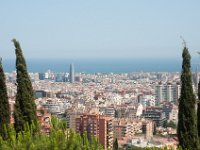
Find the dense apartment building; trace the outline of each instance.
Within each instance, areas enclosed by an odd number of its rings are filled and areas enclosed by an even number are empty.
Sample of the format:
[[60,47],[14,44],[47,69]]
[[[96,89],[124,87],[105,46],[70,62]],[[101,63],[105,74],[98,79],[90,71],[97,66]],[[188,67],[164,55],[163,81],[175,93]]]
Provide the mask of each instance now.
[[127,105],[123,107],[119,107],[115,109],[115,118],[126,118],[133,119],[141,116],[142,114],[143,109],[143,105],[141,104],[136,105],[132,106],[128,105],[130,106]]
[[178,106],[174,105],[170,113],[169,114],[169,120],[174,122],[174,123],[178,124]]
[[76,128],[76,118],[81,116],[81,114],[77,112],[68,112],[66,116],[68,124],[68,126],[69,128],[74,130],[75,132]]
[[128,138],[134,138],[135,134],[140,133],[142,132],[145,136],[146,139],[151,139],[153,136],[154,126],[154,122],[151,120],[135,118],[136,119],[121,118],[117,118],[113,120],[113,125],[114,139],[117,138],[118,140],[122,140]]
[[[176,105],[172,103],[168,102],[164,102],[166,103],[163,103],[162,108],[162,110],[165,114],[167,120],[171,119],[170,118],[170,114],[172,113],[175,113],[174,110],[174,109],[177,110],[178,109]],[[177,118],[176,118],[177,120],[179,119]],[[173,114],[175,115],[177,114]],[[178,115],[178,112],[177,113]]]
[[107,116],[110,116],[115,117],[115,108],[111,107],[100,107],[99,110],[101,113]]
[[116,139],[121,140],[126,137],[132,137],[136,134],[135,133],[141,132],[140,131],[142,128],[142,124],[141,120],[137,119],[120,118],[116,118],[115,120],[114,118],[113,124],[114,138],[118,138]]
[[139,96],[138,97],[138,102],[144,106],[144,107],[149,106],[155,106],[155,96],[151,95],[141,95]]
[[102,145],[104,149],[110,148],[109,149],[113,148],[112,147],[113,141],[113,131],[112,122],[113,118],[111,117],[106,116],[102,116],[98,114],[83,114],[76,118],[76,132],[79,132],[80,134],[87,133],[88,138],[90,139],[90,137],[96,137],[98,140]]
[[144,120],[142,123],[142,131],[145,135],[146,140],[147,139],[151,139],[153,137],[154,127],[154,122],[153,122],[150,120]]
[[145,108],[147,109],[143,110],[143,114],[142,116],[147,119],[150,119],[154,121],[157,127],[163,126],[164,121],[166,121],[166,117],[164,112],[162,111],[162,107],[147,107]]
[[156,85],[155,89],[156,103],[158,105],[162,103],[163,102],[172,102],[177,103],[178,100],[180,96],[180,85],[176,84],[158,84],[160,85]]

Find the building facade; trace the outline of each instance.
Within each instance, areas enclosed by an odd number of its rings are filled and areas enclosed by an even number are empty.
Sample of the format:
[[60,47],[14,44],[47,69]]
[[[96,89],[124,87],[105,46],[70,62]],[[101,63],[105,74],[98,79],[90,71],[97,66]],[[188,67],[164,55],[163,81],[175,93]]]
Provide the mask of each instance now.
[[74,65],[72,64],[70,64],[70,74],[69,75],[70,83],[73,83],[75,80],[75,72]]
[[146,108],[143,112],[143,116],[144,118],[153,120],[155,123],[157,128],[158,127],[163,126],[163,123],[167,120],[164,112],[163,112],[161,107],[146,107]]
[[174,84],[163,84],[165,85],[160,84],[158,86],[157,84],[155,88],[156,104],[158,105],[162,103],[163,102],[172,102],[177,103],[178,100],[180,96],[180,85]]
[[87,136],[90,140],[91,137],[96,137],[97,139],[102,145],[104,149],[112,149],[113,140],[113,136],[112,117],[102,116],[101,116],[98,114],[84,114],[76,118],[76,132],[80,133],[81,134],[87,133]]

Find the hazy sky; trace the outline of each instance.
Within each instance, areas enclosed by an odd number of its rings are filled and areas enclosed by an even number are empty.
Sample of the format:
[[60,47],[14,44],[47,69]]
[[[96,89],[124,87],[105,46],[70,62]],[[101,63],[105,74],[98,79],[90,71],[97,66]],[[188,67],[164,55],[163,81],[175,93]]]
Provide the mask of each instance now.
[[112,0],[35,0],[31,1],[23,0],[2,0],[0,3],[0,54],[4,59],[15,58],[13,45],[10,40],[15,37],[20,42],[26,57],[27,58],[115,58],[151,58],[164,57],[168,58],[181,57],[182,47],[180,36],[182,35],[186,40],[192,56],[197,57],[196,51],[200,51],[200,0]]

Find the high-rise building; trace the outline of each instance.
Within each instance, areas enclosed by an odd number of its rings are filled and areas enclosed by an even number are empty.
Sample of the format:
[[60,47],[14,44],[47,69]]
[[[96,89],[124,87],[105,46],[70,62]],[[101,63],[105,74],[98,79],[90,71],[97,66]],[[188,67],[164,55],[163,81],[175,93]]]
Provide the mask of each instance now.
[[70,83],[73,83],[75,79],[75,74],[74,65],[72,64],[70,64],[70,74],[69,75]]
[[39,73],[39,80],[44,80],[45,78],[45,73]]
[[96,137],[97,139],[102,145],[104,149],[108,149],[106,148],[112,149],[113,140],[113,136],[112,117],[102,116],[101,116],[98,114],[86,114],[84,115],[79,116],[81,117],[76,118],[76,132],[78,132],[82,134],[85,132],[86,132],[89,139],[91,138],[89,137]]
[[178,100],[180,96],[180,85],[174,84],[168,84],[164,85],[160,84],[162,85],[158,85],[155,87],[156,103],[158,106],[160,103],[167,102],[172,102],[177,103]]

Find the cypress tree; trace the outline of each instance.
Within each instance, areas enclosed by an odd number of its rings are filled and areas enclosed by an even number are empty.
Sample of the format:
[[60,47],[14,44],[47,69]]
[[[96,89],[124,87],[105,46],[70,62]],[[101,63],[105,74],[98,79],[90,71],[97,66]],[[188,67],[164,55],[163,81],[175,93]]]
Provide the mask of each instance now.
[[113,150],[118,150],[118,141],[116,137],[115,140],[113,143]]
[[198,102],[197,115],[198,119],[197,123],[198,127],[198,135],[200,138],[200,81],[198,84]]
[[10,111],[8,98],[6,85],[5,81],[5,77],[3,68],[2,64],[2,60],[0,57],[0,134],[3,138],[4,139],[6,138],[6,134],[5,127],[7,127],[10,122]]
[[191,58],[188,49],[184,42],[184,47],[182,55],[183,60],[182,64],[181,83],[181,93],[179,101],[179,105],[178,122],[178,127],[177,132],[179,141],[179,145],[184,149],[199,149],[199,144],[197,126],[197,117],[195,107],[196,100],[193,91],[190,66],[191,68],[190,60]]
[[27,122],[30,126],[33,122],[36,126],[37,125],[36,106],[34,101],[34,97],[32,85],[29,75],[27,71],[26,62],[22,52],[22,50],[18,41],[16,41],[16,39],[11,40],[13,41],[15,47],[16,61],[17,82],[17,87],[16,102],[15,106],[14,115],[15,122],[14,126],[17,133],[24,130],[24,127]]

